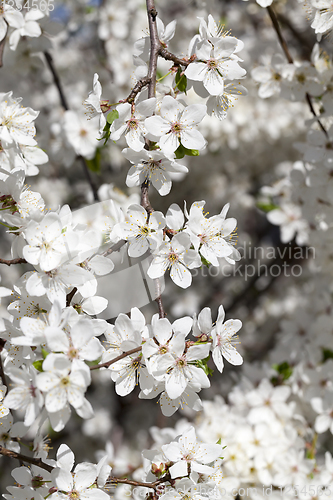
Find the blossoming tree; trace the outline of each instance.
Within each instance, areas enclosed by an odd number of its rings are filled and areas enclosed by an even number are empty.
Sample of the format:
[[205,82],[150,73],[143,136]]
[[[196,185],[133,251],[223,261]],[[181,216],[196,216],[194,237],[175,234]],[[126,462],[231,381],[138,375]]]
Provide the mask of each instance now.
[[[3,1],[0,10],[0,55],[5,87],[0,95],[0,204],[4,249],[12,255],[0,259],[0,265],[9,267],[0,294],[4,302],[0,324],[0,460],[14,467],[10,473],[16,484],[7,488],[6,499],[93,499],[133,497],[150,500],[230,498],[297,498],[304,500],[333,494],[332,455],[326,450],[328,431],[333,432],[332,401],[331,254],[332,62],[320,45],[322,35],[331,30],[332,2],[311,1],[312,17],[307,29],[314,30],[314,43],[304,49],[304,34],[291,23],[282,3],[269,1],[229,6],[230,19],[249,14],[263,41],[269,25],[268,41],[262,49],[250,26],[243,31],[249,47],[219,23],[220,12],[204,12],[198,8],[194,20],[184,7],[183,31],[178,29],[179,16],[164,25],[163,12],[169,17],[176,5],[155,4],[154,0],[105,1],[100,4],[69,1],[65,6],[52,1]],[[213,270],[234,269],[243,255],[235,248],[237,221],[227,213],[239,212],[242,240],[247,241],[245,207],[244,197],[255,219],[266,228],[262,235],[254,231],[262,248],[275,238],[274,226],[280,226],[284,252],[265,268],[283,267],[286,248],[315,248],[317,259],[300,264],[305,276],[283,281],[272,273],[266,285],[259,264],[254,275],[231,280],[242,289],[237,295],[212,283]],[[116,450],[109,437],[110,415],[99,425],[97,416],[106,414],[94,404],[120,406],[120,417],[125,430],[127,418],[139,436],[141,423],[127,417],[120,401],[133,396],[130,404],[151,409],[150,399],[159,402],[159,422],[182,412],[174,427],[149,425],[151,438],[141,435],[140,459],[121,442]],[[282,179],[273,186],[265,186],[267,169],[250,164],[248,173],[239,172],[231,155],[245,144],[249,163],[260,154],[260,134],[270,134],[270,140],[278,139],[296,130],[295,150],[276,168]],[[229,389],[228,402],[215,392],[215,400],[201,400],[201,390],[208,390],[230,365],[243,365],[243,357],[238,349],[242,321],[229,312],[243,304],[238,311],[244,322],[244,340],[248,363]],[[265,326],[271,335],[260,361],[251,363],[251,334]],[[82,436],[99,435],[107,442],[94,463],[86,461]],[[126,172],[126,195],[109,182],[102,182],[102,167],[109,162],[116,179],[117,162]],[[277,96],[278,119],[283,105],[290,119],[258,125],[272,96]],[[182,180],[189,185],[197,161],[204,173],[186,199],[179,199],[177,185]],[[224,190],[225,205],[220,201],[219,182],[227,182],[214,165],[214,154],[222,152],[230,182]],[[194,293],[195,308],[184,301],[206,269],[211,273],[207,286]],[[282,320],[276,329],[264,324],[274,315],[262,292],[275,303]],[[199,190],[212,177],[209,205],[216,215],[207,212]],[[281,149],[277,140],[263,163],[276,165]],[[46,185],[36,183],[34,191],[25,184],[26,177],[38,178],[47,167]],[[258,108],[251,123],[250,110],[241,111],[253,97]],[[250,68],[252,98],[242,83],[247,73],[243,66]],[[93,84],[89,94],[79,80],[84,74]],[[81,448],[70,436],[79,428]],[[308,127],[305,143],[301,138],[304,118]],[[76,70],[76,58],[80,50],[86,54]],[[17,88],[9,70],[21,75]],[[295,40],[288,45],[282,25]],[[134,267],[140,268],[140,282],[135,278]],[[257,100],[253,82],[260,84]],[[125,300],[119,301],[122,286],[125,290]],[[75,183],[83,173],[85,184]],[[299,59],[297,43],[305,55]],[[131,291],[139,292],[132,304]],[[25,80],[36,90],[25,89]],[[40,103],[41,113],[32,109]]]

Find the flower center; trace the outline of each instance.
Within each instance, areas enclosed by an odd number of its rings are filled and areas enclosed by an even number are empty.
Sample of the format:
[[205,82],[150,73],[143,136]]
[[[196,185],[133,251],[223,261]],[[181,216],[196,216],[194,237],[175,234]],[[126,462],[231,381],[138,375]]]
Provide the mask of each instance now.
[[171,132],[176,134],[179,135],[182,129],[182,124],[179,122],[174,122],[173,124],[172,122],[171,128]]
[[176,253],[172,252],[168,255],[168,259],[171,266],[172,265],[178,261],[179,257]]
[[70,380],[68,376],[67,377],[63,377],[61,380],[60,385],[64,387],[68,386],[70,384]]

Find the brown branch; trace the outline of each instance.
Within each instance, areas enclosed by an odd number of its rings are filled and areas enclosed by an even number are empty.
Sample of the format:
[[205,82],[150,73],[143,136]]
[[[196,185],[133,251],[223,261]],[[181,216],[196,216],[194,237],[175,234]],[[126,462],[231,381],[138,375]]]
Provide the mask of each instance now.
[[195,60],[196,56],[192,56],[190,59],[180,58],[170,52],[165,48],[161,47],[159,51],[159,55],[165,59],[168,60],[172,61],[176,64],[175,65],[188,67],[187,66]]
[[1,354],[3,350],[6,340],[0,338],[0,377],[2,381],[2,384],[6,386],[8,389],[8,386],[6,378],[3,367],[2,359]]
[[170,480],[169,476],[162,478],[152,483],[148,483],[139,481],[136,481],[125,478],[118,479],[118,478],[111,476],[109,476],[106,482],[106,484],[113,484],[117,485],[119,483],[124,484],[128,484],[134,486],[140,486],[150,488],[156,490],[161,484],[166,482]]
[[[47,64],[52,74],[54,82],[57,88],[61,103],[62,107],[67,111],[70,109],[63,89],[59,75],[54,65],[52,56],[49,52],[45,51],[44,54]],[[99,201],[98,193],[94,181],[93,181],[88,168],[85,158],[79,155],[78,158],[81,163],[84,173],[89,184],[92,190],[95,201]]]
[[99,198],[97,188],[90,174],[85,158],[81,156],[78,156],[78,158],[81,162],[82,167],[88,182],[89,183],[93,193],[94,201],[99,201]]
[[148,213],[149,214],[153,212],[154,210],[152,206],[151,205],[148,194],[149,188],[149,182],[150,181],[146,180],[142,183],[141,188],[141,206],[145,208]]
[[[150,38],[150,56],[148,74],[149,83],[148,92],[148,99],[156,96],[156,78],[158,57],[162,50],[162,46],[158,34],[156,21],[157,13],[154,0],[146,0]],[[147,180],[141,184],[141,205],[145,208],[148,213],[148,217],[154,210],[150,202],[148,193],[149,191],[149,181]],[[159,292],[156,301],[158,305],[159,313],[160,318],[164,318],[165,314],[160,293]],[[157,278],[156,283],[157,289],[160,289],[160,284]],[[148,140],[147,145],[149,149],[149,141]]]
[[133,103],[137,95],[144,87],[148,86],[150,82],[150,79],[147,75],[147,77],[140,79],[135,85],[128,97],[120,102],[127,102],[131,104]]
[[273,9],[270,5],[269,7],[268,5],[267,10],[273,25],[278,37],[281,47],[284,52],[289,63],[292,64],[294,63],[293,59],[290,53],[286,42],[283,37],[277,18]]
[[77,289],[75,286],[66,296],[66,307],[69,307],[71,303],[71,301],[77,291]]
[[141,346],[138,347],[133,349],[125,352],[113,359],[107,362],[96,365],[91,366],[90,369],[90,370],[94,370],[102,368],[107,368],[111,365],[120,360],[128,356],[137,352],[139,352],[143,349],[142,348]]
[[6,41],[6,35],[0,43],[0,67],[4,66],[3,65],[3,57],[4,49]]
[[157,63],[159,52],[161,48],[161,43],[158,36],[157,26],[156,21],[157,13],[155,8],[155,4],[154,0],[146,0],[146,4],[148,17],[150,37],[150,57],[148,75],[149,81],[148,94],[148,98],[155,97],[156,77],[157,67]]
[[[290,53],[286,42],[282,34],[278,20],[274,11],[272,7],[268,5],[267,10],[271,20],[274,28],[276,32],[282,49],[287,59],[290,64],[294,64],[293,58]],[[316,120],[322,131],[323,131],[327,138],[329,138],[328,132],[317,115],[315,111],[311,100],[311,96],[306,92],[306,100],[310,110]]]
[[22,462],[25,462],[30,464],[35,465],[48,471],[49,472],[51,472],[54,468],[49,465],[45,464],[41,459],[37,459],[32,457],[29,457],[24,455],[5,448],[0,445],[0,455],[7,456],[7,457],[16,459]]
[[62,105],[65,110],[69,110],[69,107],[63,89],[59,76],[53,63],[53,59],[50,53],[46,51],[45,50],[44,54],[47,64],[52,74],[54,80],[54,84],[56,85]]
[[24,264],[28,262],[25,259],[21,258],[14,258],[16,259],[8,260],[4,259],[0,259],[0,264],[4,264],[8,266],[15,264]]

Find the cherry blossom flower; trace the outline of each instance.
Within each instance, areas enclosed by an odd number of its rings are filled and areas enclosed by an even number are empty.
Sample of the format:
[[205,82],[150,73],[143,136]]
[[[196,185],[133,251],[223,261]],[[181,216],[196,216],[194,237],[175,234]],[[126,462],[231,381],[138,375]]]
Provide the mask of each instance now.
[[19,42],[20,38],[25,36],[32,37],[38,37],[43,33],[37,21],[44,17],[44,13],[37,8],[35,8],[30,10],[24,15],[19,11],[20,17],[16,13],[15,20],[11,18],[11,26],[16,29],[11,33],[9,40],[9,46],[11,50],[15,51]]
[[206,142],[201,133],[193,127],[199,123],[204,118],[207,109],[205,105],[199,104],[194,104],[184,107],[179,101],[168,95],[163,98],[160,111],[160,115],[151,116],[145,120],[145,126],[147,130],[151,135],[159,140],[159,145],[166,156],[170,157],[178,147],[180,143],[186,148],[200,150],[206,146]]
[[[65,408],[67,401],[77,410],[83,405],[85,401],[84,394],[88,385],[90,384],[90,371],[87,365],[75,359],[71,362],[64,354],[50,353],[43,362],[43,372],[37,375],[37,388],[45,394],[45,408],[50,413],[57,412]],[[62,347],[59,344],[59,349]]]
[[174,283],[182,288],[186,288],[190,286],[192,281],[192,277],[189,269],[201,266],[200,258],[195,250],[190,249],[191,241],[189,235],[181,233],[174,236],[170,242],[164,242],[154,254],[154,259],[150,265],[147,273],[150,278],[153,279],[162,277],[167,270],[170,269],[170,276]]
[[284,57],[280,54],[274,54],[271,61],[270,65],[264,66],[258,66],[251,71],[251,75],[254,80],[255,81],[260,83],[258,94],[260,98],[269,98],[275,94],[279,94],[281,90],[281,86],[285,73],[286,62]]
[[222,453],[222,445],[216,444],[203,444],[198,443],[194,427],[190,427],[190,429],[182,434],[177,441],[163,446],[161,447],[167,459],[175,463],[168,469],[172,478],[180,477],[188,475],[188,466],[190,466],[190,470],[205,474],[213,473],[213,468],[207,465],[215,461]]
[[21,408],[25,410],[24,424],[28,427],[32,425],[36,419],[43,405],[43,398],[36,384],[36,374],[32,369],[29,371],[13,367],[8,372],[10,379],[14,382],[15,386],[10,390],[5,399],[5,404],[10,408],[16,410]]
[[188,169],[183,165],[170,158],[166,158],[162,152],[158,151],[148,151],[144,149],[139,152],[132,151],[131,149],[124,149],[122,153],[133,165],[129,171],[126,180],[127,187],[132,187],[142,185],[143,182],[147,181],[152,184],[154,188],[158,191],[161,196],[165,196],[170,192],[172,184],[171,177],[172,173],[187,173]]
[[68,141],[75,151],[77,155],[81,155],[87,159],[91,159],[94,157],[97,147],[100,145],[98,139],[100,134],[99,131],[99,121],[94,118],[89,121],[83,116],[71,110],[64,113],[64,128]]
[[100,133],[102,132],[104,128],[106,123],[106,119],[103,113],[107,111],[111,107],[107,105],[107,101],[102,101],[101,98],[102,93],[102,89],[101,85],[99,81],[99,75],[95,72],[93,82],[93,90],[89,94],[87,99],[83,103],[87,110],[88,119],[91,119],[97,116],[99,117],[99,121]]
[[29,108],[25,108],[20,105],[22,98],[12,98],[12,91],[4,94],[0,94],[0,139],[8,147],[12,146],[15,144],[21,144],[29,146],[34,146],[37,144],[34,138],[33,138],[36,132],[33,122],[37,117],[39,113]]
[[23,249],[23,257],[29,262],[34,265],[39,265],[43,271],[50,271],[58,267],[62,260],[68,258],[68,249],[66,245],[66,236],[63,231],[63,225],[58,214],[50,213],[45,215],[41,222],[30,221],[25,231],[25,237],[27,244]]
[[[50,499],[55,500],[66,500],[75,497],[87,499],[92,498],[96,500],[108,500],[109,495],[96,486],[96,481],[101,473],[103,465],[103,461],[96,465],[86,462],[78,463],[72,473],[71,471],[74,464],[74,455],[68,446],[63,444],[59,448],[57,454],[57,467],[52,470],[51,475],[52,479],[57,487],[57,491],[51,492]],[[107,466],[107,476],[112,467]]]
[[311,27],[316,31],[314,33],[323,34],[332,29],[333,25],[333,11],[332,4],[331,0],[311,0],[312,7],[316,9],[315,16],[311,25]]
[[243,359],[234,346],[236,344],[240,343],[236,334],[242,326],[241,320],[228,320],[223,324],[225,314],[224,311],[223,306],[220,306],[218,312],[218,318],[215,326],[211,333],[213,340],[212,356],[215,364],[219,371],[222,372],[224,366],[223,357],[230,363],[234,365],[239,365],[243,363]]
[[127,143],[130,148],[137,152],[141,151],[144,147],[145,144],[144,137],[147,133],[146,127],[144,121],[146,117],[151,115],[155,110],[156,102],[156,98],[151,98],[143,101],[136,105],[135,106],[135,110],[133,113],[132,105],[128,103],[121,103],[116,108],[119,114],[119,118],[112,122],[110,139],[115,141],[119,140],[122,134],[125,133],[125,138]]
[[149,248],[153,251],[161,245],[163,237],[163,230],[165,226],[165,220],[163,214],[160,212],[154,212],[148,216],[147,212],[141,205],[131,205],[128,210],[126,221],[117,225],[117,231],[119,238],[127,240],[129,244],[128,253],[130,257],[138,257],[144,254]]
[[185,75],[191,80],[202,81],[204,86],[211,96],[221,95],[224,89],[224,81],[226,78],[230,80],[238,79],[245,75],[246,71],[238,65],[237,61],[232,59],[231,57],[237,46],[237,39],[232,37],[224,37],[215,43],[214,47],[206,40],[200,43],[196,51],[198,62],[196,61],[188,65],[185,71]]
[[227,257],[232,254],[232,245],[227,241],[235,229],[237,224],[237,220],[233,218],[225,219],[225,213],[228,207],[218,215],[208,218],[204,217],[203,210],[204,202],[196,202],[192,205],[188,215],[187,230],[190,236],[195,249],[209,262],[215,266],[219,266],[218,258]]
[[192,345],[185,352],[185,339],[183,335],[177,334],[170,341],[167,349],[161,349],[159,355],[154,356],[150,365],[150,369],[152,374],[156,380],[165,382],[165,389],[168,396],[172,399],[179,398],[185,391],[189,382],[199,390],[203,387],[206,388],[210,386],[209,380],[203,369],[194,365],[195,360],[200,360],[206,358],[209,354],[210,344]]

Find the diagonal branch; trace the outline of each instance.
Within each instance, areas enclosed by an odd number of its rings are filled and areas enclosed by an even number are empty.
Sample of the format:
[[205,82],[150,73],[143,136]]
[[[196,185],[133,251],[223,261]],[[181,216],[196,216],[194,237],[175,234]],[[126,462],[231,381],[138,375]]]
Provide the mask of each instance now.
[[20,461],[20,462],[24,462],[28,463],[32,465],[35,465],[46,470],[50,473],[53,469],[53,467],[49,465],[44,463],[41,459],[37,459],[32,457],[29,457],[24,455],[5,448],[0,445],[0,455],[7,456],[7,457],[16,459]]
[[128,356],[137,352],[139,352],[143,349],[142,348],[141,346],[138,347],[133,349],[125,352],[113,359],[107,362],[96,365],[91,366],[90,369],[90,370],[94,370],[102,368],[107,368],[111,365],[120,360]]
[[[53,62],[53,58],[49,52],[45,51],[44,54],[47,64],[52,74],[54,82],[57,88],[61,103],[62,107],[67,111],[70,109],[63,89],[59,75],[57,71]],[[86,161],[83,157],[79,155],[78,158],[82,166],[85,175],[93,193],[94,199],[95,201],[99,201],[99,197],[98,195],[97,188],[90,174]]]
[[8,260],[4,259],[0,259],[0,264],[4,264],[8,266],[16,264],[20,264],[22,263],[24,264],[28,262],[23,258],[14,258],[16,259]]

